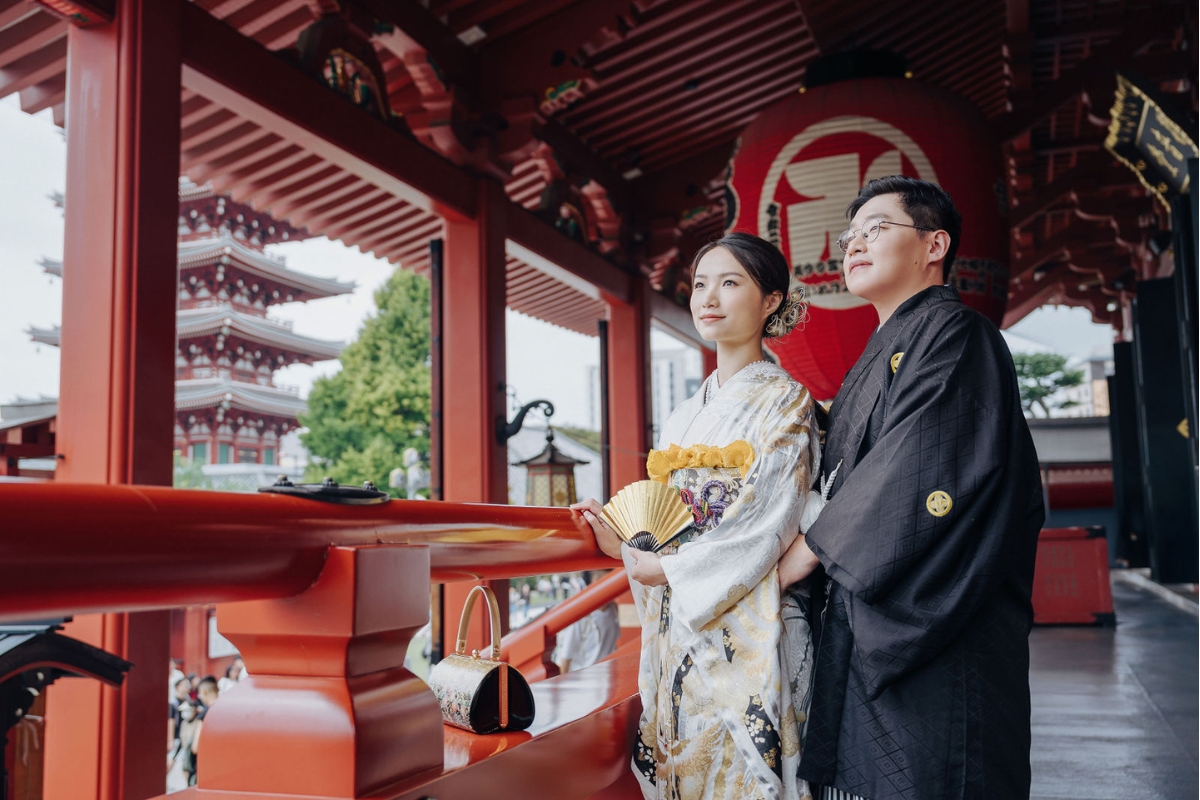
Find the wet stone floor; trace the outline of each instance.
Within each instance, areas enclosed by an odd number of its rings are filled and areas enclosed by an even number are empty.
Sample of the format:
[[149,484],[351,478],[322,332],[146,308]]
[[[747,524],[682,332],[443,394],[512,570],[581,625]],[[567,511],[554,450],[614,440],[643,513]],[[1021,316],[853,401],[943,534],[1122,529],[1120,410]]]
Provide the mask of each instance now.
[[1032,745],[1032,799],[1041,800],[1195,800],[1200,794],[1198,749],[1198,619],[1141,589],[1117,582],[1113,586],[1117,628],[1047,627],[1034,629],[1031,635]]

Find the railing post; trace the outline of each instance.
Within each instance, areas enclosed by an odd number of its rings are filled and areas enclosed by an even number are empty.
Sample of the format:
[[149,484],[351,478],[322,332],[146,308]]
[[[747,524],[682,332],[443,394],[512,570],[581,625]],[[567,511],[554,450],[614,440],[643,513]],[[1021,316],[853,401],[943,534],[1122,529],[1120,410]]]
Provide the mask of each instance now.
[[608,297],[609,318],[608,360],[609,376],[608,429],[610,433],[610,449],[606,456],[609,460],[610,491],[616,492],[628,484],[646,477],[645,466],[646,455],[652,443],[650,405],[650,288],[646,281],[633,281],[631,303],[624,303]]
[[[441,209],[445,221],[442,284],[450,289],[444,293],[441,312],[442,344],[441,398],[442,427],[441,468],[445,501],[507,504],[507,446],[496,439],[496,419],[507,415],[505,343],[506,219],[509,202],[500,184],[481,177],[477,182],[477,212],[475,218],[466,219],[448,209]],[[443,586],[441,640],[444,654],[451,652],[465,599],[474,584],[460,581]],[[483,615],[476,615],[468,627],[468,649],[482,649],[487,641]],[[505,629],[509,618],[507,581],[492,581]]]
[[327,798],[356,798],[405,777],[442,766],[444,733],[438,703],[425,684],[402,666],[412,635],[429,619],[429,549],[420,546],[382,545],[331,548],[321,575],[311,588],[291,598],[218,605],[218,629],[239,647],[251,675],[216,703],[203,721],[197,761],[199,789]]
[[[62,350],[57,442],[60,455],[55,481],[171,485],[178,195],[180,147],[180,3],[161,0],[117,0],[113,22],[86,29],[69,28],[66,86],[66,164]],[[122,688],[103,687],[93,681],[64,681],[48,689],[44,797],[48,800],[143,800],[160,792],[166,777],[162,723],[169,651],[169,616],[165,611],[77,618],[67,629],[68,634],[135,663]]]

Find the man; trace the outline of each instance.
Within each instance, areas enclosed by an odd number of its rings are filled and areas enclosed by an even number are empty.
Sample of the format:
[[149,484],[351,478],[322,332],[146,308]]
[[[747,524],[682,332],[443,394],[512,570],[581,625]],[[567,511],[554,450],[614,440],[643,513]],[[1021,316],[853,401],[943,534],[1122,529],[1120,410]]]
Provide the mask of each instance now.
[[210,675],[202,678],[197,687],[197,694],[199,705],[194,717],[190,738],[185,753],[184,770],[188,777],[188,785],[196,785],[198,766],[198,748],[204,720],[208,711],[219,697],[219,687],[217,679]]
[[786,586],[821,566],[829,578],[823,624],[816,649],[813,693],[799,775],[826,788],[822,797],[879,800],[945,800],[949,798],[1028,798],[1030,786],[1030,708],[1027,640],[1032,618],[1031,595],[1036,541],[1044,516],[1038,462],[1022,412],[1011,355],[995,325],[960,302],[957,292],[945,284],[958,244],[962,220],[948,195],[935,184],[899,176],[870,181],[849,208],[850,228],[841,238],[847,287],[875,306],[881,323],[834,400],[822,463],[827,503],[816,521],[780,561],[781,583]]

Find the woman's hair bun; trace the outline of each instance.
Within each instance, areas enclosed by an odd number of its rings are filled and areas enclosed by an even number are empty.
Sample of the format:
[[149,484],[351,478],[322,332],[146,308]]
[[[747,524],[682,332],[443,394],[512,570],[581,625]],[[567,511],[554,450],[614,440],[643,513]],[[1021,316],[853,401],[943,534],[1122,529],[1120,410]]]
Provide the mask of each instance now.
[[765,327],[765,337],[773,339],[779,339],[789,334],[799,325],[807,321],[808,315],[808,302],[804,299],[805,295],[804,289],[800,283],[793,279],[789,287],[789,291],[782,301],[778,309],[769,317]]

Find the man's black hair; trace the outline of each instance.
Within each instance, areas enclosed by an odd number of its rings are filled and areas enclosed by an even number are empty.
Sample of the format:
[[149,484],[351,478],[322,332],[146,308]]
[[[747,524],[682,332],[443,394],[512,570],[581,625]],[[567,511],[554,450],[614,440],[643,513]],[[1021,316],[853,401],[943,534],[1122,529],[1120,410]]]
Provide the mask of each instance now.
[[[946,231],[949,235],[950,241],[943,263],[943,283],[948,282],[952,265],[957,252],[961,235],[962,218],[948,193],[935,183],[900,175],[894,175],[868,181],[847,209],[847,218],[851,219],[869,200],[881,195],[896,194],[904,211],[911,216],[915,225]],[[926,231],[917,231],[923,238]]]

